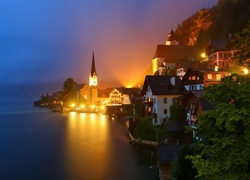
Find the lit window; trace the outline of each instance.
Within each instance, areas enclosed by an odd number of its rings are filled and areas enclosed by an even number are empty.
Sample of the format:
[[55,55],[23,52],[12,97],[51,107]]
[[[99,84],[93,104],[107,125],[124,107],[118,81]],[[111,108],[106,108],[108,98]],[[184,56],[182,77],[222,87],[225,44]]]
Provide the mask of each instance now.
[[195,80],[195,76],[192,76],[192,80]]
[[221,80],[221,74],[216,74],[216,78],[217,80]]
[[207,78],[210,79],[212,79],[212,74],[207,74]]

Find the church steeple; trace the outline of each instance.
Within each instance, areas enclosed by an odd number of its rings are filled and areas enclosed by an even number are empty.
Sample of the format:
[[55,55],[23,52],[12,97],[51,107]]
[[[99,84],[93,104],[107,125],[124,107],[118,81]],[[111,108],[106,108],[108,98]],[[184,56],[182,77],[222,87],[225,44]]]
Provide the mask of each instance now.
[[94,52],[93,51],[92,59],[92,63],[90,75],[89,80],[89,85],[92,86],[97,86],[97,75],[96,71],[95,64]]
[[93,51],[92,60],[91,73],[92,78],[95,74],[97,77],[96,69],[95,68],[95,64],[94,53]]
[[168,36],[167,40],[166,41],[166,45],[179,45],[178,39],[180,39],[178,37],[173,30],[173,28]]

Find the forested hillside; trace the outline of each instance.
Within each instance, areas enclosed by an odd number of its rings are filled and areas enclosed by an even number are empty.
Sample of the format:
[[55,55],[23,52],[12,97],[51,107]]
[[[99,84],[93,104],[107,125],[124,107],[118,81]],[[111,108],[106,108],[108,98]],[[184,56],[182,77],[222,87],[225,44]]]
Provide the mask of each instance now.
[[198,11],[187,19],[185,20],[177,27],[176,32],[180,38],[180,42],[184,45],[197,45],[200,47],[205,47],[207,45],[209,38],[215,39],[222,39],[227,38],[231,35],[233,37],[235,33],[240,31],[247,26],[247,23],[250,19],[250,0],[218,0],[217,5],[209,9],[202,9]]

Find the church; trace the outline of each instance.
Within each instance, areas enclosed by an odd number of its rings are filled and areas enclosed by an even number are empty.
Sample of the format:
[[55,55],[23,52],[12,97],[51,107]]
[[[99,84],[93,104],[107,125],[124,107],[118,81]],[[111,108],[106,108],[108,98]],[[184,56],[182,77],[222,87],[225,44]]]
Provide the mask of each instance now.
[[91,70],[90,72],[89,81],[88,85],[87,83],[83,84],[79,84],[76,86],[77,92],[78,101],[82,103],[92,104],[96,104],[98,100],[98,81],[96,69],[95,62],[94,52],[93,51],[92,58]]
[[152,74],[155,75],[159,75],[159,72],[160,74],[163,67],[168,72],[175,70],[175,72],[177,67],[178,69],[180,65],[185,64],[185,66],[187,66],[186,64],[191,64],[196,58],[199,54],[198,49],[194,46],[186,46],[182,45],[179,43],[179,39],[175,32],[171,30],[170,34],[169,34],[165,44],[157,45],[157,47],[154,56],[152,60]]

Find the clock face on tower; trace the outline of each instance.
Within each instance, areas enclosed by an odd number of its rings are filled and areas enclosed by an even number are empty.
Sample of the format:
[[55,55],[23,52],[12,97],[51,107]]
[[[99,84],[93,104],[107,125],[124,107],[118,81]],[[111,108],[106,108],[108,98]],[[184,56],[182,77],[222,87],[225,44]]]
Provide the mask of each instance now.
[[96,80],[92,80],[92,84],[93,86],[97,86],[97,81]]
[[97,77],[95,75],[94,77],[90,77],[90,86],[97,86]]

